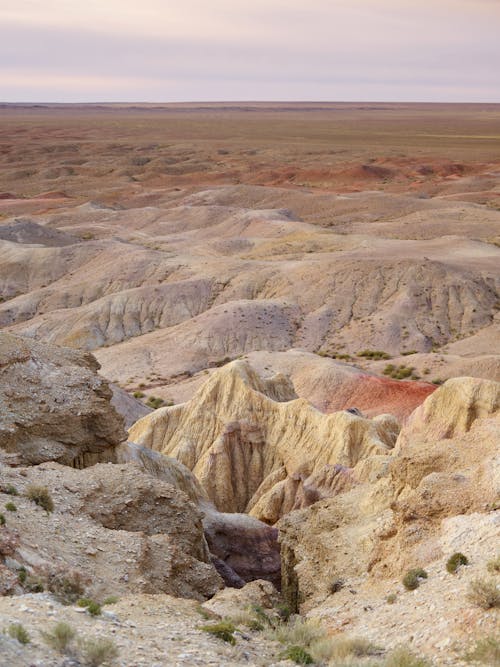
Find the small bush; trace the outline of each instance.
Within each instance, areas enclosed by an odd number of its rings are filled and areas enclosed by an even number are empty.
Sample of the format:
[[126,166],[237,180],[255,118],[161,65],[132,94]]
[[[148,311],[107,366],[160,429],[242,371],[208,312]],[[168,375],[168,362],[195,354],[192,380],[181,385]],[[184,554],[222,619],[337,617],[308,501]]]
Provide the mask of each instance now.
[[0,525],[5,525],[6,521],[5,517],[1,512],[0,514]]
[[145,396],[144,392],[140,391],[134,391],[133,393],[133,397],[137,399],[140,399],[144,397]]
[[35,575],[28,575],[25,581],[24,585],[24,589],[28,592],[34,593],[38,593],[43,592],[45,588],[43,579],[39,576]]
[[7,502],[5,505],[6,510],[12,512],[16,512],[17,510],[17,509],[16,505],[12,502]]
[[464,656],[465,661],[470,661],[479,662],[488,665],[495,666],[500,665],[500,641],[493,637],[487,637],[477,641],[471,651]]
[[111,664],[119,655],[119,651],[116,645],[111,639],[105,638],[88,638],[80,642],[80,648],[85,665],[89,667],[99,667],[105,663]]
[[89,606],[92,602],[93,601],[89,598],[84,598],[86,597],[78,599],[76,603],[78,607],[85,608]]
[[66,605],[74,604],[77,600],[81,598],[85,589],[83,575],[78,571],[61,567],[51,570],[44,569],[41,573],[45,580],[47,588],[61,604]]
[[26,581],[27,577],[27,573],[26,568],[22,566],[22,567],[19,568],[18,573],[18,580],[20,584],[24,584]]
[[51,631],[41,631],[41,635],[46,644],[60,653],[67,653],[71,643],[76,637],[77,633],[69,624],[62,622],[58,622]]
[[310,652],[316,662],[328,662],[332,661],[336,664],[342,661],[355,657],[357,658],[378,655],[381,653],[381,649],[368,640],[361,638],[335,637],[337,638],[324,638],[317,640],[310,645]]
[[362,357],[373,360],[389,359],[392,357],[388,353],[378,350],[363,350],[358,352],[357,356]]
[[8,485],[4,493],[15,496],[19,495],[17,490],[15,486],[11,485]]
[[54,509],[54,504],[48,489],[44,486],[34,485],[29,485],[26,490],[26,497],[37,505],[41,507],[48,513],[52,512]]
[[282,603],[282,604],[277,605],[276,610],[280,619],[285,622],[289,620],[291,615],[291,611],[290,607],[286,604]]
[[291,660],[297,664],[304,665],[313,664],[313,657],[301,646],[295,645],[287,648],[279,657],[286,659]]
[[417,656],[406,648],[404,647],[399,647],[392,651],[385,660],[384,667],[430,667],[430,662],[423,658]]
[[422,579],[427,579],[427,575],[426,571],[420,568],[416,568],[408,571],[403,578],[402,582],[404,586],[407,590],[414,590],[418,588]]
[[164,400],[163,399],[158,397],[151,396],[147,398],[146,404],[147,406],[153,409],[157,409],[160,407],[164,404]]
[[92,616],[97,616],[101,615],[102,611],[101,605],[94,601],[91,601],[87,606],[87,612]]
[[397,595],[394,593],[387,595],[386,600],[387,604],[394,604],[397,600]]
[[13,623],[8,628],[8,633],[12,638],[16,640],[20,643],[24,645],[28,644],[31,640],[29,635],[25,628],[19,623]]
[[116,603],[120,600],[119,599],[117,596],[109,596],[105,598],[102,603],[102,606],[115,604]]
[[283,644],[288,645],[308,646],[314,641],[325,638],[325,630],[319,625],[317,621],[309,619],[303,619],[299,617],[288,623],[278,623],[275,627],[268,629],[267,633],[268,639],[276,640]]
[[226,621],[221,621],[215,624],[202,626],[200,629],[207,633],[211,634],[220,639],[233,645],[237,642],[234,635],[236,628],[232,622]]
[[500,555],[498,555],[498,556],[491,560],[487,563],[487,568],[490,573],[495,574],[500,573]]
[[470,584],[468,594],[468,600],[475,605],[485,610],[500,607],[500,591],[497,586],[496,582],[492,579],[475,579]]
[[446,564],[446,569],[449,573],[454,574],[456,573],[460,566],[464,565],[468,565],[468,560],[466,556],[459,552],[456,552],[449,558]]

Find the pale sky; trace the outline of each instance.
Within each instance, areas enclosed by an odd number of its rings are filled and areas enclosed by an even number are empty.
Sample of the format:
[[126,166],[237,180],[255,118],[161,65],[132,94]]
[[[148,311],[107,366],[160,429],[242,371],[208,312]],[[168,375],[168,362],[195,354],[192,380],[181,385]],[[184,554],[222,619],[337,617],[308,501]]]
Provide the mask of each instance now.
[[148,101],[152,102],[265,100],[402,101],[500,102],[500,0],[0,0],[0,101],[38,101],[43,102]]

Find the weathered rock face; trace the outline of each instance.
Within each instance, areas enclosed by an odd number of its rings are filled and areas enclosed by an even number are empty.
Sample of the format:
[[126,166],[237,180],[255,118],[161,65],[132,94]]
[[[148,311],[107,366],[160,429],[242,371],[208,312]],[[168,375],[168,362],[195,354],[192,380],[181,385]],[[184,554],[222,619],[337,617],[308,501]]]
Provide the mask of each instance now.
[[7,453],[10,462],[20,464],[36,464],[51,460],[76,467],[84,467],[100,461],[113,460],[115,447],[126,438],[122,419],[110,404],[111,391],[107,382],[97,375],[98,364],[92,355],[44,344],[5,333],[0,333],[0,449]]
[[321,501],[306,509],[291,513],[279,521],[283,578],[283,592],[291,604],[306,609],[326,599],[335,580],[366,577],[369,572],[374,578],[397,576],[411,567],[422,567],[445,555],[440,537],[444,523],[454,517],[485,516],[496,508],[500,491],[500,468],[498,456],[500,437],[500,383],[459,377],[444,384],[417,409],[399,436],[396,448],[385,457],[369,457],[354,467],[352,474],[360,483],[336,497]]
[[[388,454],[395,443],[399,429],[397,421],[389,415],[381,415],[372,420],[345,411],[326,415],[319,412],[303,399],[292,400],[294,393],[290,382],[280,375],[263,381],[246,362],[238,361],[226,365],[213,375],[188,403],[158,410],[138,421],[130,430],[130,437],[133,441],[176,458],[194,472],[217,509],[226,512],[245,512],[271,523],[290,510],[336,492],[337,483],[332,480],[339,474],[331,467],[338,464],[350,469],[367,456]],[[338,487],[344,486],[339,475]]]
[[[20,495],[16,500],[18,510],[8,521],[9,529],[19,536],[9,562],[14,571],[23,564],[31,574],[44,567],[53,567],[77,569],[89,583],[89,591],[98,597],[134,592],[155,593],[160,592],[203,600],[211,596],[222,587],[222,581],[212,564],[203,531],[202,513],[183,491],[148,474],[136,464],[99,464],[83,470],[76,470],[53,462],[22,469],[0,469],[2,481],[16,487]],[[54,502],[54,512],[49,515],[21,494],[30,483],[48,487]]]
[[281,597],[278,592],[269,581],[261,580],[255,580],[247,584],[239,590],[232,588],[226,588],[219,592],[211,599],[203,603],[202,607],[222,617],[231,617],[239,612],[244,612],[251,608],[259,607],[265,609],[271,609],[281,602]]

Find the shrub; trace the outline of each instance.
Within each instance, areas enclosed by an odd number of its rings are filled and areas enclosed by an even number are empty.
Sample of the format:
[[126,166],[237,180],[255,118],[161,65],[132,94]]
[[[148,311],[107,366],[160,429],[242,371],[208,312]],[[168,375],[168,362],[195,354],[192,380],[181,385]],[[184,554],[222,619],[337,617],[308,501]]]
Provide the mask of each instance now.
[[283,644],[290,645],[308,646],[314,641],[325,638],[325,630],[319,626],[317,621],[309,619],[303,619],[299,617],[288,623],[279,623],[274,627],[269,629],[266,633],[269,639],[276,640]]
[[500,641],[492,637],[487,637],[477,641],[471,651],[464,656],[465,661],[470,661],[479,662],[490,666],[500,665]]
[[68,652],[69,646],[75,638],[77,634],[75,630],[68,624],[63,622],[60,622],[55,625],[51,631],[41,631],[40,633],[44,641],[52,648],[60,653],[64,653]]
[[8,485],[4,493],[15,496],[19,495],[17,490],[15,486],[11,485]]
[[94,601],[91,601],[87,606],[87,612],[92,616],[97,616],[101,615],[102,612],[101,605]]
[[417,656],[406,648],[404,647],[398,647],[391,652],[385,660],[384,667],[430,667],[430,663],[425,659]]
[[1,512],[0,514],[0,525],[5,525],[6,521],[5,517]]
[[98,667],[105,663],[111,663],[119,656],[119,651],[116,645],[111,639],[105,638],[88,638],[79,643],[84,663],[89,667]]
[[378,350],[363,350],[358,352],[357,356],[362,357],[373,360],[389,359],[392,357],[388,353]]
[[26,490],[26,497],[37,505],[41,507],[48,513],[52,512],[54,509],[54,504],[48,489],[44,486],[34,485],[29,485]]
[[118,602],[119,600],[120,599],[116,596],[109,596],[105,598],[102,603],[102,606],[114,604]]
[[448,572],[452,574],[456,573],[460,566],[464,565],[468,565],[468,560],[466,556],[459,552],[456,552],[449,558],[446,564],[446,568]]
[[39,593],[44,591],[44,583],[43,579],[39,576],[35,575],[28,575],[24,584],[24,587],[26,591],[34,593]]
[[403,578],[402,582],[404,586],[407,590],[414,590],[418,588],[422,579],[427,579],[427,575],[426,571],[420,568],[416,568],[408,571]]
[[279,657],[286,659],[291,660],[297,664],[302,665],[313,664],[313,657],[301,646],[295,645],[287,648]]
[[140,391],[136,391],[134,392],[133,393],[133,397],[137,399],[140,399],[144,397],[145,396],[144,392]]
[[207,633],[211,634],[220,639],[233,645],[237,642],[234,635],[236,628],[230,621],[221,621],[215,624],[202,626],[200,629]]
[[90,605],[92,601],[90,598],[79,598],[76,603],[78,607],[84,608],[88,607],[89,603]]
[[28,644],[31,640],[29,635],[25,628],[19,623],[13,623],[8,628],[8,633],[11,637],[19,642],[24,645]]
[[149,396],[146,402],[147,406],[152,408],[153,409],[157,409],[160,407],[164,404],[164,400],[162,398],[151,396]]
[[310,652],[316,662],[327,662],[332,661],[336,664],[341,661],[355,657],[363,657],[377,655],[381,654],[381,649],[368,640],[361,638],[335,637],[337,638],[325,638],[317,640],[310,645]]
[[397,600],[397,595],[394,593],[390,594],[386,597],[386,602],[389,604],[394,604]]
[[51,570],[44,570],[42,575],[45,579],[47,588],[61,604],[66,605],[74,604],[83,594],[85,589],[83,577],[79,571],[62,567]]
[[5,505],[6,510],[12,512],[16,512],[17,510],[17,509],[16,505],[12,502],[7,502]]
[[7,528],[3,528],[0,532],[0,557],[11,556],[14,554],[19,545],[19,538],[17,534]]
[[476,579],[471,582],[469,587],[468,598],[472,603],[481,608],[486,610],[488,609],[500,607],[500,591],[497,586],[496,582],[492,579]]
[[26,568],[23,566],[19,568],[18,573],[18,580],[20,584],[24,584],[26,581],[27,577],[27,573]]
[[500,555],[498,555],[487,563],[487,568],[489,572],[494,574],[496,573],[500,573]]
[[289,620],[291,615],[291,611],[290,607],[286,604],[282,603],[282,604],[277,605],[276,610],[280,619],[285,622]]

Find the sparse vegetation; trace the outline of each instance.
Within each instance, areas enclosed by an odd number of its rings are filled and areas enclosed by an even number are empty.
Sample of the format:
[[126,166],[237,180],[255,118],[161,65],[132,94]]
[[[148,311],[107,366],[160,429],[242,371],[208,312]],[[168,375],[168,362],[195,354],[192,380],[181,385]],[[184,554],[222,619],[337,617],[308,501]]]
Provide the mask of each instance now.
[[30,643],[31,639],[29,634],[22,624],[18,623],[14,623],[8,626],[8,632],[9,636],[16,640],[20,643],[24,645]]
[[0,524],[1,526],[5,525],[6,521],[4,514],[0,513]]
[[386,600],[387,604],[394,604],[397,600],[397,595],[394,593],[387,595]]
[[17,511],[17,506],[12,502],[10,501],[5,504],[6,511],[15,512]]
[[372,360],[386,360],[391,358],[391,355],[383,351],[377,350],[370,350],[366,349],[357,353],[357,356],[365,358]]
[[284,651],[280,654],[280,658],[291,660],[297,664],[302,665],[313,664],[314,661],[311,655],[301,646],[290,646]]
[[207,633],[211,634],[220,639],[233,645],[237,642],[234,635],[236,628],[232,622],[224,620],[217,623],[209,625],[202,626],[200,629]]
[[15,496],[19,495],[17,490],[15,486],[11,485],[8,485],[5,490],[5,492],[6,494]]
[[479,578],[472,581],[469,586],[468,597],[469,601],[481,608],[486,610],[500,607],[500,591],[495,580],[491,579],[479,579]]
[[405,647],[398,647],[391,652],[387,657],[384,664],[384,667],[430,667],[431,663],[426,659],[416,655]]
[[88,667],[99,667],[104,664],[112,664],[119,655],[119,651],[114,641],[107,638],[88,638],[80,642],[80,648],[84,664]]
[[408,571],[403,578],[402,582],[404,586],[407,590],[414,590],[418,588],[420,584],[423,579],[427,579],[428,576],[426,571],[420,568],[416,568]]
[[64,622],[59,622],[49,631],[41,631],[41,635],[46,644],[55,650],[62,654],[67,653],[71,644],[78,634],[73,627]]
[[496,558],[490,560],[487,564],[487,568],[489,572],[493,574],[497,574],[500,573],[500,555],[499,555],[495,557]]
[[77,600],[81,598],[85,589],[83,575],[77,570],[60,567],[52,570],[43,570],[41,574],[45,581],[47,588],[61,604],[66,605],[74,604]]
[[392,378],[393,379],[402,380],[406,379],[417,380],[421,378],[415,371],[415,367],[409,367],[402,365],[387,364],[383,370],[383,374]]
[[102,606],[111,605],[117,603],[119,600],[120,599],[116,596],[109,596],[105,598],[102,603]]
[[485,637],[485,638],[478,640],[469,652],[463,657],[467,661],[477,662],[494,667],[498,667],[500,664],[500,643],[499,639],[492,637]]
[[339,636],[330,638],[324,637],[311,643],[310,648],[310,652],[313,658],[317,662],[324,663],[324,662],[337,664],[341,661],[344,661],[353,658],[357,658],[380,655],[382,650],[371,642],[363,638],[352,638]]
[[87,612],[92,616],[97,616],[101,615],[102,611],[101,605],[94,601],[90,601],[90,602],[87,606]]
[[459,568],[463,565],[468,565],[468,560],[466,556],[460,552],[456,552],[449,558],[446,564],[446,568],[449,573],[455,574]]
[[27,576],[27,572],[26,568],[23,566],[19,568],[18,573],[18,580],[20,584],[24,584],[26,582]]
[[152,396],[149,396],[146,402],[147,406],[153,409],[157,409],[163,406],[165,401],[161,398]]
[[54,504],[48,488],[44,486],[34,485],[29,485],[26,490],[26,497],[37,505],[41,507],[48,513],[52,512],[54,509]]
[[144,392],[138,390],[133,393],[133,397],[137,399],[141,399],[144,398],[145,395]]
[[296,645],[308,647],[315,641],[324,638],[325,634],[324,629],[319,625],[317,621],[308,619],[303,619],[299,617],[294,619],[287,623],[278,623],[273,627],[268,629],[266,633],[269,639],[276,640],[285,645]]

